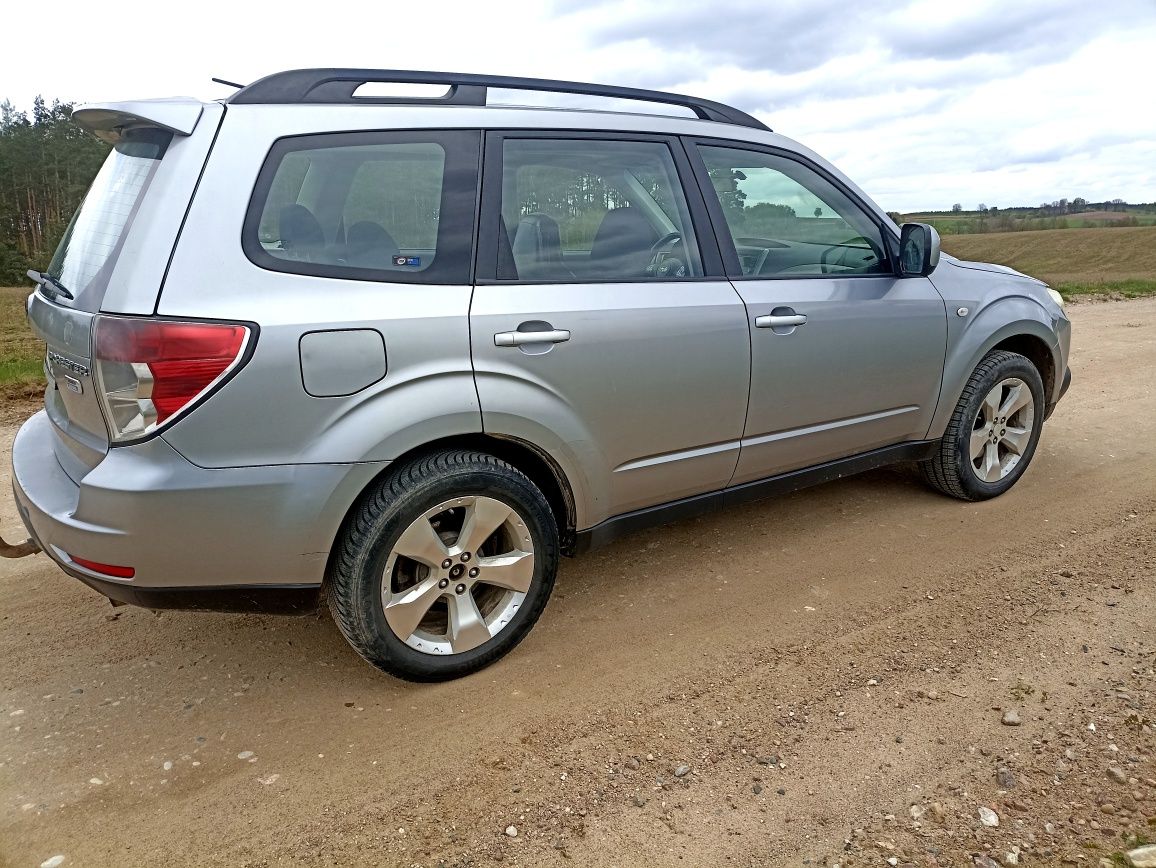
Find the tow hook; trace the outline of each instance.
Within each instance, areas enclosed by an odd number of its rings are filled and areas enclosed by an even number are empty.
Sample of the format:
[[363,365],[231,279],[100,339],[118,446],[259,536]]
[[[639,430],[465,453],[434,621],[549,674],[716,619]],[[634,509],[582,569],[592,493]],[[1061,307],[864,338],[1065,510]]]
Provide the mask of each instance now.
[[38,553],[41,549],[32,539],[27,539],[20,543],[12,544],[0,537],[0,557],[9,558],[20,558]]

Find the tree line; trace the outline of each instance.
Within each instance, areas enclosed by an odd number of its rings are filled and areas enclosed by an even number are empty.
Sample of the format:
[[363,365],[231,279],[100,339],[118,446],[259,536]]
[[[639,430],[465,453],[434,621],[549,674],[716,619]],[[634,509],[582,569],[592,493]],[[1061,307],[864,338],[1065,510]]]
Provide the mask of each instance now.
[[72,104],[55,101],[49,104],[38,96],[34,101],[31,114],[19,111],[7,100],[0,104],[0,286],[27,283],[25,272],[28,268],[45,269],[58,242],[108,152],[107,146],[71,122]]

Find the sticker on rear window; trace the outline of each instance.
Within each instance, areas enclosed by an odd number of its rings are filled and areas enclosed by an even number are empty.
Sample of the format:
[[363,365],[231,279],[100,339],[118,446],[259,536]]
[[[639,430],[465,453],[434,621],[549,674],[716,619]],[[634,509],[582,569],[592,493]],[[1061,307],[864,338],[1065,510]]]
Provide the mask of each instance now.
[[400,267],[421,267],[421,257],[409,257],[401,255],[393,256],[393,265]]

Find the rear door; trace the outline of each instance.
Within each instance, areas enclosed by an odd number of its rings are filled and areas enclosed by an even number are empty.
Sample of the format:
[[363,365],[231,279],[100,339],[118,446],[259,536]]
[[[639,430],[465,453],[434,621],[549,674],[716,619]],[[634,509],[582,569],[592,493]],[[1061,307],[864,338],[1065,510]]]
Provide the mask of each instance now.
[[937,403],[946,347],[946,313],[943,300],[927,278],[897,278],[880,221],[830,174],[790,153],[752,145],[702,140],[688,147],[694,156],[733,282],[748,307],[752,360],[750,403],[734,485],[923,437],[928,429]]
[[522,438],[548,450],[568,471],[579,494],[580,529],[610,516],[724,487],[735,469],[749,386],[749,341],[743,303],[722,273],[716,242],[707,230],[702,202],[678,141],[657,136],[561,133],[489,133],[487,137],[478,277],[471,309],[471,336],[476,380],[486,432]]

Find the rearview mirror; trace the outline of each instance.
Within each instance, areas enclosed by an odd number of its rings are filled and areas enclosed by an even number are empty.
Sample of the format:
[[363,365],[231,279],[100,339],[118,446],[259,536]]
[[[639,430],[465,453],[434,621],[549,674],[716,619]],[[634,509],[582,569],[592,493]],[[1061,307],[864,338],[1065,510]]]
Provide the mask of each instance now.
[[927,276],[937,267],[940,256],[940,238],[938,233],[931,225],[920,223],[906,223],[901,226],[899,269],[900,276]]

